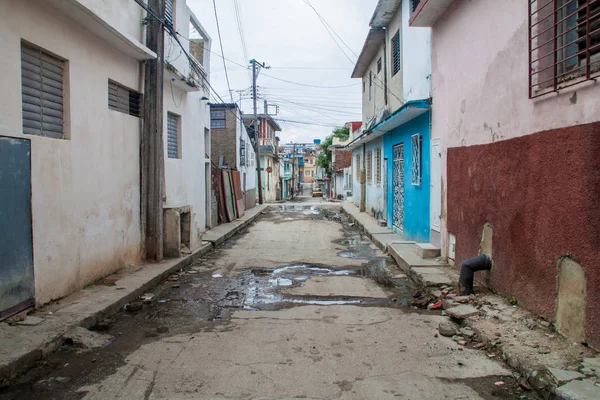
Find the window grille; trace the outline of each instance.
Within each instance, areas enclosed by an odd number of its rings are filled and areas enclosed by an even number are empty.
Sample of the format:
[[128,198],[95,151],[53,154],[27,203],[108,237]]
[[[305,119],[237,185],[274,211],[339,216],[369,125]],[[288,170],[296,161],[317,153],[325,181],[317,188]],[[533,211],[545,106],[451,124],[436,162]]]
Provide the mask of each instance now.
[[420,134],[415,134],[411,136],[412,146],[412,161],[411,165],[412,185],[418,186],[421,185],[421,138]]
[[392,63],[392,76],[396,75],[400,70],[400,44],[399,29],[393,37],[391,41]]
[[381,181],[381,148],[376,148],[375,151],[375,183],[380,185]]
[[108,103],[109,109],[131,115],[139,118],[141,114],[141,94],[109,79],[108,84]]
[[180,158],[179,145],[179,121],[180,117],[178,115],[171,113],[167,113],[167,152],[168,158]]
[[367,184],[371,184],[372,182],[372,151],[368,151],[366,154],[366,160],[365,158],[366,164],[366,178]]
[[600,74],[600,0],[529,0],[529,98],[535,98],[592,79],[597,78]]
[[359,154],[358,153],[355,157],[355,176],[356,180],[360,180],[360,173],[361,167],[360,163],[361,159]]
[[64,135],[64,98],[63,94],[64,74],[64,62],[57,58],[41,50],[22,43],[21,48],[22,117],[23,127],[23,133],[28,134],[61,139]]
[[226,112],[223,110],[219,110],[215,111],[211,111],[211,128],[215,128],[219,129],[226,128]]
[[242,139],[240,139],[240,166],[246,166],[246,144],[244,140]]
[[377,73],[380,73],[382,69],[382,58],[380,57],[377,62]]

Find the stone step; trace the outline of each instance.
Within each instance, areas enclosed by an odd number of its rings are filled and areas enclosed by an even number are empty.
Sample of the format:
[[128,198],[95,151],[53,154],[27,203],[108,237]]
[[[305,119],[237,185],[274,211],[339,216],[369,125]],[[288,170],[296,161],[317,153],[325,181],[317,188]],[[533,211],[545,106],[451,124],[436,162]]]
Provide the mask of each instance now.
[[430,259],[440,257],[441,253],[441,249],[429,243],[415,243],[415,250],[418,256],[423,259]]
[[416,244],[413,242],[403,242],[401,243],[392,243],[388,245],[388,252],[396,261],[402,270],[408,273],[411,268],[430,267],[447,267],[448,265],[432,259],[424,259],[418,256],[415,250]]

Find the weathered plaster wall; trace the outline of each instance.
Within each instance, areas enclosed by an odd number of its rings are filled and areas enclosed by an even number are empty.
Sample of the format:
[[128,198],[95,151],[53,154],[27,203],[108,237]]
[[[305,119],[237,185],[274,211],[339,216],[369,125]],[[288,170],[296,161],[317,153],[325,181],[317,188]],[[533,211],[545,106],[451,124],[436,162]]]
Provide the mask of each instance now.
[[[263,201],[276,201],[278,197],[279,177],[280,176],[279,169],[279,164],[274,157],[271,156],[261,155],[261,168],[262,172],[261,180],[263,191]],[[269,167],[273,168],[270,174],[265,170]]]
[[[414,100],[427,99],[431,97],[431,28],[426,28],[410,27],[408,23],[411,13],[411,9],[410,0],[402,0],[402,31],[401,38],[402,60],[402,98],[404,102]],[[396,99],[392,95],[391,105],[396,106]]]
[[452,148],[448,150],[448,230],[456,235],[456,262],[459,263],[477,254],[484,224],[488,221],[493,228],[493,250],[494,265],[491,276],[491,283],[500,293],[516,297],[521,305],[549,319],[554,320],[557,283],[557,264],[560,257],[569,255],[584,268],[587,284],[586,329],[588,343],[600,348],[600,309],[596,306],[600,300],[600,271],[597,266],[600,255],[600,137],[600,122],[540,132],[525,136],[483,145]]
[[[256,197],[257,179],[255,155],[251,142],[246,129],[240,122],[239,118],[236,122],[237,153],[238,165],[238,169],[241,173],[242,191],[244,188],[244,183],[245,181],[246,195],[246,209],[256,206]],[[240,160],[241,155],[240,146],[240,139],[245,142],[245,165],[241,165]],[[238,117],[242,117],[238,113]]]
[[[482,0],[478,1],[456,0],[432,30],[432,66],[433,104],[432,137],[442,137],[442,194],[451,189],[446,184],[447,148],[492,143],[541,131],[597,121],[600,117],[597,111],[600,105],[600,89],[593,83],[586,83],[569,88],[558,94],[552,94],[533,100],[528,99],[528,7],[519,0]],[[447,255],[446,199],[443,195],[442,202],[442,250]]]
[[[386,107],[385,100],[385,93],[384,84],[385,80],[384,75],[384,52],[383,43],[381,43],[379,50],[369,64],[369,68],[365,73],[363,79],[365,91],[362,94],[362,113],[363,123],[365,123],[373,117],[381,110]],[[378,74],[377,70],[377,62],[380,57],[382,61],[382,69]],[[369,72],[373,73],[372,74],[371,86],[369,83]]]
[[[126,265],[137,263],[140,259],[139,134],[140,122],[138,118],[107,109],[108,80],[112,79],[130,88],[138,88],[138,62],[119,53],[53,8],[40,1],[0,1],[0,29],[2,57],[0,61],[0,86],[3,92],[0,98],[0,135],[31,139],[33,237],[36,298],[38,305],[62,297]],[[34,44],[67,60],[66,94],[68,139],[52,139],[22,134],[20,48],[22,39]]]
[[[393,146],[404,143],[404,206],[403,237],[407,240],[412,240],[425,243],[429,242],[430,226],[430,143],[429,135],[430,113],[426,112],[420,116],[384,135],[384,156],[387,160],[387,207],[386,214],[388,227],[393,228]],[[412,134],[421,134],[421,185],[412,185]]]
[[[403,57],[403,53],[405,48],[404,36],[409,34],[404,31],[402,24],[403,16],[402,7],[400,7],[395,15],[386,28],[386,52],[388,83],[388,103],[387,108],[390,114],[399,108],[405,101],[403,98],[403,85],[408,84],[408,82],[403,81],[404,65],[410,61],[407,57]],[[400,43],[400,71],[393,75],[393,64],[391,42],[392,38],[399,31]]]
[[[201,91],[193,92],[186,92],[171,84],[169,76],[165,74],[165,82],[163,127],[164,131],[163,140],[164,145],[166,206],[178,206],[189,205],[191,209],[191,224],[190,243],[192,251],[201,245],[201,238],[206,226],[206,201],[205,162],[204,158],[205,150],[204,132],[206,127],[210,127],[210,108],[205,101],[199,99],[204,95]],[[167,158],[167,112],[171,112],[180,116],[181,127],[180,132],[180,158]]]

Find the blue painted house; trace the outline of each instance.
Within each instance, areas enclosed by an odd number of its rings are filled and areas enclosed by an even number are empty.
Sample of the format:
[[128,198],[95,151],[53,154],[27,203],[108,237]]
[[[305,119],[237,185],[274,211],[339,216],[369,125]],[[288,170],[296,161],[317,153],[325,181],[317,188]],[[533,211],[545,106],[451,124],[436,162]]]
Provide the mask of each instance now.
[[439,142],[431,139],[431,36],[429,28],[409,27],[409,19],[417,2],[409,0],[379,0],[370,22],[370,28],[362,50],[351,77],[362,79],[363,126],[361,132],[355,135],[347,147],[353,151],[354,189],[354,202],[361,210],[386,221],[387,226],[398,232],[407,240],[439,244],[439,183],[440,168],[438,156],[439,152]]

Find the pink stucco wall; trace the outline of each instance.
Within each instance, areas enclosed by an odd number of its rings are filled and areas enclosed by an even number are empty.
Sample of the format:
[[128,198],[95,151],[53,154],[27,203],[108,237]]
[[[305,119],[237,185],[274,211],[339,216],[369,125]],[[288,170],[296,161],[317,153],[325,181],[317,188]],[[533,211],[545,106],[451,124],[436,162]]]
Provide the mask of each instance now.
[[442,249],[447,254],[446,204],[447,206],[447,148],[490,143],[527,135],[537,132],[599,121],[600,89],[593,81],[574,86],[557,94],[552,94],[533,100],[528,99],[528,3],[521,0],[456,0],[432,29],[432,81],[433,89],[432,138],[440,137],[442,146]]

